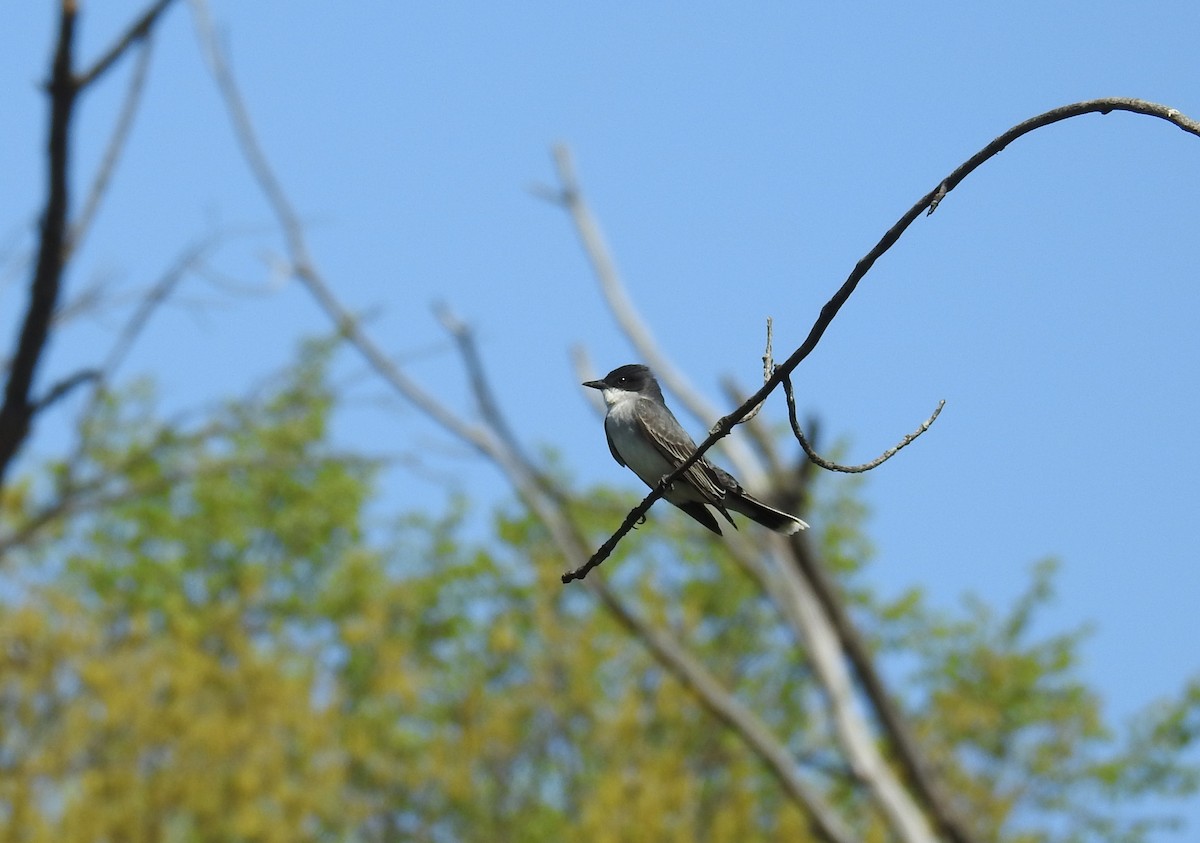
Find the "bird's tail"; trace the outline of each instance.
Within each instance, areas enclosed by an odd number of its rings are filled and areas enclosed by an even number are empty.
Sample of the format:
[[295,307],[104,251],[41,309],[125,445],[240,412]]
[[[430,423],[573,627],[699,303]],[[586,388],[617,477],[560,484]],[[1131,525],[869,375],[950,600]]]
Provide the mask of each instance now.
[[723,502],[728,509],[741,513],[763,526],[783,535],[791,535],[803,529],[807,529],[809,525],[799,518],[769,506],[741,490],[740,494],[729,494]]

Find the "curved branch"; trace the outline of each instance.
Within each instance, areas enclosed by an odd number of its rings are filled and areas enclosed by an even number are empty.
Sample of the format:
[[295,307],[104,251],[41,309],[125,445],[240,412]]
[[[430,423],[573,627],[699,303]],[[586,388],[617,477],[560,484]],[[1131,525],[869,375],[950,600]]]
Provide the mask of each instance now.
[[877,458],[866,463],[854,466],[842,465],[828,460],[816,453],[807,440],[798,421],[794,393],[790,377],[785,377],[783,382],[791,427],[795,436],[805,453],[813,463],[827,470],[845,473],[861,473],[875,468],[885,462],[929,429],[939,415],[945,404],[945,399],[941,400],[931,415],[914,431],[906,435],[899,443],[885,451]]
[[1167,106],[1133,98],[1104,98],[1072,104],[1048,111],[1016,125],[995,139],[957,168],[911,207],[858,262],[846,280],[822,308],[807,337],[777,369],[768,381],[739,407],[720,419],[710,435],[699,445],[694,453],[661,481],[626,517],[617,530],[592,556],[584,566],[564,573],[561,578],[564,583],[583,578],[610,555],[618,543],[647,513],[651,505],[661,497],[667,488],[685,472],[772,392],[813,351],[839,311],[877,260],[894,245],[913,222],[927,209],[931,213],[946,196],[972,172],[1015,140],[1039,128],[1084,114],[1124,111],[1160,118],[1200,138],[1200,123]]

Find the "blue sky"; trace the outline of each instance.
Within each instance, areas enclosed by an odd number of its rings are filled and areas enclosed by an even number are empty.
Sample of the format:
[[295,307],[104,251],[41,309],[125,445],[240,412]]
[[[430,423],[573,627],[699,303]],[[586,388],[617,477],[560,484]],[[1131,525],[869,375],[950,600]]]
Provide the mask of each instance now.
[[[639,485],[612,462],[569,363],[568,348],[583,343],[602,370],[634,359],[604,307],[565,215],[529,192],[553,179],[549,145],[570,143],[587,196],[601,221],[635,301],[667,351],[715,401],[719,377],[758,378],[765,317],[773,316],[778,356],[802,340],[822,304],[887,227],[942,176],[1011,124],[1058,105],[1099,96],[1140,96],[1200,117],[1200,3],[1180,3],[670,4],[214,3],[212,7],[267,152],[309,227],[316,259],[347,304],[370,314],[374,335],[459,408],[471,408],[457,361],[429,306],[443,300],[474,326],[506,407],[529,441],[554,447],[583,480]],[[1198,289],[1194,253],[1200,213],[1200,141],[1154,118],[1115,114],[1077,118],[1020,140],[970,178],[877,265],[796,377],[801,406],[850,443],[850,460],[870,459],[947,400],[943,416],[925,438],[870,476],[872,582],[888,594],[918,583],[947,607],[968,590],[1003,604],[1022,590],[1031,563],[1050,554],[1064,563],[1049,630],[1093,623],[1083,666],[1120,720],[1200,671],[1196,510],[1200,501]],[[247,175],[182,5],[161,28],[143,110],[105,209],[69,280],[70,292],[102,279],[118,290],[145,287],[186,244],[215,229],[269,227],[270,215]],[[216,261],[226,277],[273,291],[247,297],[193,280],[144,337],[124,373],[154,372],[170,407],[186,407],[244,390],[291,358],[298,338],[327,328],[300,288],[271,279],[278,241],[268,235],[232,239]],[[51,43],[49,4],[13,4],[0,35],[0,102],[6,115],[0,190],[7,200],[0,226],[0,327],[5,335],[25,296],[13,267],[37,214],[44,118],[39,90]],[[364,387],[338,429],[347,443],[387,456],[421,453],[473,495],[496,499],[503,488],[491,471],[462,454],[420,418]],[[75,175],[82,184],[102,151],[127,66],[84,104]],[[78,323],[54,347],[47,379],[91,358],[120,322],[115,317]],[[85,3],[81,52],[93,57],[141,3]],[[384,477],[385,500],[398,508],[430,500],[425,477],[399,466]],[[33,454],[54,452],[53,423],[35,440]],[[766,412],[785,417],[781,397]]]

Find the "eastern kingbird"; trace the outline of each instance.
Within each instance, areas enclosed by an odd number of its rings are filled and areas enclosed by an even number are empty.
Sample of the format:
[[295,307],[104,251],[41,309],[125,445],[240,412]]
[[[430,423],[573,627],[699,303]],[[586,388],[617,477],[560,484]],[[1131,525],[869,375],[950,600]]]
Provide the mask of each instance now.
[[[585,382],[584,386],[601,390],[607,409],[604,425],[610,452],[620,465],[628,467],[652,489],[696,450],[696,445],[667,406],[660,388],[650,369],[644,365],[630,363],[613,370],[601,380]],[[801,519],[766,505],[746,492],[732,475],[701,457],[665,493],[666,500],[715,533],[721,534],[720,525],[705,505],[713,507],[736,528],[728,510],[739,512],[762,525],[781,534],[790,535],[809,526]]]

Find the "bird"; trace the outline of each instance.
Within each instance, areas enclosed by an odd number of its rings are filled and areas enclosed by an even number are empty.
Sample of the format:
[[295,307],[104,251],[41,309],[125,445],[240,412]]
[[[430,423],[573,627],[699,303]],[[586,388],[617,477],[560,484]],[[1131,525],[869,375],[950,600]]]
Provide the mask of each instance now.
[[[654,488],[696,451],[696,445],[666,404],[660,387],[651,370],[643,364],[627,364],[612,370],[603,379],[584,382],[583,386],[601,391],[606,407],[604,426],[609,449],[617,463],[632,470],[647,486]],[[765,504],[747,492],[731,474],[702,457],[665,491],[665,499],[714,533],[721,534],[721,526],[708,507],[715,509],[737,529],[729,511],[741,513],[763,526],[783,535],[791,535],[809,526],[800,518]]]

